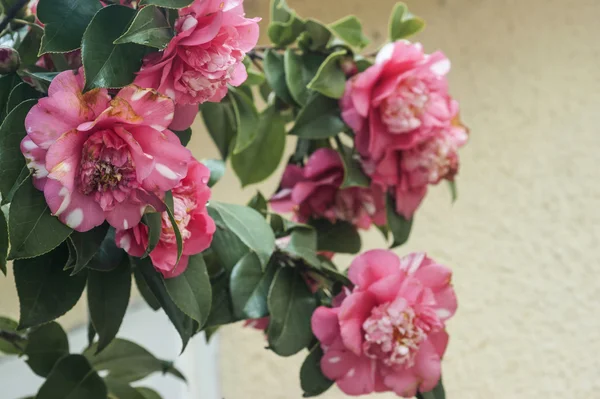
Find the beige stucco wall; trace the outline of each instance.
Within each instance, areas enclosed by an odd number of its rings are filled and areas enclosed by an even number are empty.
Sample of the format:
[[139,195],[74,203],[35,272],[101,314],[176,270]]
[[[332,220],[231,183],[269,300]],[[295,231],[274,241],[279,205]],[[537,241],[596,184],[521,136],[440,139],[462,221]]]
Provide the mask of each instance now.
[[[600,386],[600,280],[597,276],[600,239],[600,186],[597,181],[600,140],[600,47],[597,42],[600,35],[600,0],[409,0],[412,11],[428,20],[428,28],[418,37],[428,50],[443,49],[453,62],[451,89],[462,105],[462,117],[472,130],[471,142],[462,152],[458,202],[452,206],[445,185],[432,190],[418,214],[410,243],[397,251],[424,250],[455,269],[454,282],[460,301],[459,314],[448,324],[452,339],[443,368],[449,399],[597,398]],[[265,342],[259,332],[236,325],[222,329],[222,380],[225,399],[300,399],[298,372],[303,356],[281,359],[265,349]],[[393,0],[287,0],[302,14],[330,22],[350,12],[364,18],[368,34],[382,42]],[[241,192],[236,178],[230,173],[214,190],[215,199],[241,203],[254,194],[255,186]],[[11,278],[0,280],[0,314],[18,315],[18,306]],[[197,158],[218,156],[213,145],[198,122],[191,145]],[[248,15],[267,17],[266,0],[246,0]],[[364,235],[366,249],[384,246],[376,232]],[[68,327],[83,320],[83,305],[64,320]],[[258,187],[269,195],[277,183],[277,177]],[[334,388],[323,397],[331,399],[344,397]]]

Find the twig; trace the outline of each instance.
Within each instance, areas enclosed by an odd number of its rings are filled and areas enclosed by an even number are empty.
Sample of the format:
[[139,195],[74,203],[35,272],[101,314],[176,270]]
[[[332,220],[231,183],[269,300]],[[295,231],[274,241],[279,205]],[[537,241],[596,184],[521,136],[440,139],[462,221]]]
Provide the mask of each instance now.
[[0,24],[0,32],[2,32],[8,25],[17,15],[19,11],[23,8],[28,1],[29,0],[19,0],[5,13],[5,17]]

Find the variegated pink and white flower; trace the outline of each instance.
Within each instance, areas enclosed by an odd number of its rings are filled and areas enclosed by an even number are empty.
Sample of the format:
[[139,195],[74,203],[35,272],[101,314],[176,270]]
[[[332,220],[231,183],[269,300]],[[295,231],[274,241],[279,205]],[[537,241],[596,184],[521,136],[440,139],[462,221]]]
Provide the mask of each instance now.
[[77,231],[84,232],[107,221],[115,228],[126,229],[138,224],[147,206],[160,207],[162,203],[157,195],[176,186],[186,174],[191,154],[180,142],[177,136],[167,129],[173,118],[174,105],[172,100],[151,89],[143,89],[134,85],[124,87],[112,100],[106,89],[94,89],[84,93],[84,81],[83,70],[62,72],[52,81],[46,98],[42,98],[31,110],[25,120],[27,134],[21,144],[21,149],[33,174],[34,186],[43,191],[50,209],[61,221]]

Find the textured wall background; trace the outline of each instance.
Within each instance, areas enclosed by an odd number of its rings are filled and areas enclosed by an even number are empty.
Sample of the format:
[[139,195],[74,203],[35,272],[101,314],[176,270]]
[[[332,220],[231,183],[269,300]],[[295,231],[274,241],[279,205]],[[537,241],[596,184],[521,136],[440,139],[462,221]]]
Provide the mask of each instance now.
[[[413,12],[427,19],[428,28],[417,37],[429,52],[442,48],[454,63],[450,78],[452,93],[461,102],[463,119],[472,130],[471,143],[461,152],[462,169],[458,180],[459,200],[452,206],[445,184],[432,190],[420,211],[408,245],[396,251],[400,254],[421,249],[454,268],[454,283],[460,299],[459,313],[449,324],[451,342],[443,368],[449,399],[597,398],[600,387],[600,280],[597,276],[600,240],[600,186],[597,181],[600,144],[600,47],[597,41],[600,36],[600,0],[413,0],[408,2]],[[225,399],[300,399],[298,372],[304,355],[283,359],[264,349],[262,333],[236,325],[222,329],[222,380]],[[287,0],[300,13],[330,22],[351,12],[363,18],[367,33],[379,43],[385,40],[387,19],[395,0]],[[255,186],[241,192],[237,179],[230,173],[214,190],[215,199],[242,202],[254,195]],[[17,302],[11,277],[0,280],[0,313],[17,315]],[[191,144],[197,158],[217,157],[217,152],[198,121]],[[267,0],[246,0],[248,16],[268,17]],[[364,249],[384,246],[378,233],[364,234]],[[85,320],[82,306],[62,321],[68,326]],[[258,187],[266,194],[273,193],[278,176]],[[342,394],[333,387],[323,398],[343,398]]]

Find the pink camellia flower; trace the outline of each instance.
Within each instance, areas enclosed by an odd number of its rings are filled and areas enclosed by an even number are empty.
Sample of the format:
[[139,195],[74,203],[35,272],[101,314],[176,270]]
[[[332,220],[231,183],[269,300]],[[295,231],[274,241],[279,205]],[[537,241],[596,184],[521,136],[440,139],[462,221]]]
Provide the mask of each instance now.
[[455,293],[450,283],[451,271],[421,253],[415,253],[400,259],[393,252],[384,250],[373,250],[356,257],[349,268],[348,277],[356,286],[333,308],[319,307],[312,316],[312,330],[321,343],[324,355],[321,361],[321,369],[326,377],[335,381],[342,391],[350,395],[360,395],[375,392],[392,391],[401,396],[414,397],[418,391],[427,392],[435,387],[441,376],[440,362],[448,342],[448,335],[445,330],[445,323],[455,312],[457,308]]
[[172,39],[164,51],[150,54],[145,58],[143,66],[134,83],[144,87],[152,87],[174,99],[176,104],[176,113],[172,129],[183,130],[191,125],[198,111],[198,104],[206,102],[219,102],[227,94],[227,85],[238,86],[247,79],[247,73],[242,61],[246,52],[250,51],[257,43],[259,32],[258,24],[259,18],[251,19],[245,18],[242,0],[196,0],[192,5],[179,11],[179,16],[175,25],[176,36]]
[[[182,273],[187,268],[189,256],[200,253],[209,247],[216,228],[214,221],[208,214],[206,205],[210,197],[211,191],[207,184],[211,173],[206,166],[193,159],[189,164],[187,174],[176,187],[172,189],[174,208],[174,216],[183,240],[183,255],[177,265],[177,245],[173,227],[166,211],[162,213],[162,228],[159,242],[150,255],[153,265],[167,278],[174,277]],[[116,230],[116,241],[117,245],[133,256],[141,257],[145,252],[148,245],[148,227],[141,223],[128,230]]]
[[[445,178],[452,179],[458,170],[457,149],[467,141],[467,129],[459,123],[459,104],[449,96],[446,77],[450,67],[450,61],[439,51],[430,55],[424,53],[420,44],[399,41],[386,46],[381,50],[374,65],[348,81],[345,94],[341,101],[342,116],[345,121],[356,133],[356,146],[363,159],[365,170],[375,184],[396,193],[397,211],[410,218],[423,198],[427,184],[434,184]],[[419,168],[418,177],[413,173]]]
[[366,188],[355,187],[340,189],[342,183],[344,179],[344,167],[339,153],[329,148],[320,148],[312,154],[304,167],[293,165],[288,165],[283,175],[279,191],[270,200],[271,205],[275,211],[283,213],[293,211],[296,220],[303,223],[315,218],[325,218],[333,222],[340,220],[347,221],[362,229],[368,229],[372,223],[385,224],[385,210],[382,193]]
[[47,97],[39,100],[26,117],[25,124],[27,134],[21,143],[21,149],[33,174],[34,186],[43,191],[51,211],[64,223],[81,233],[107,221],[115,228],[125,229],[138,224],[147,206],[160,207],[162,203],[156,195],[175,187],[186,174],[191,154],[180,142],[176,135],[167,129],[173,118],[174,106],[172,100],[151,89],[143,89],[133,85],[125,87],[112,100],[106,89],[96,89],[83,93],[84,81],[83,70],[61,72],[51,83]]

